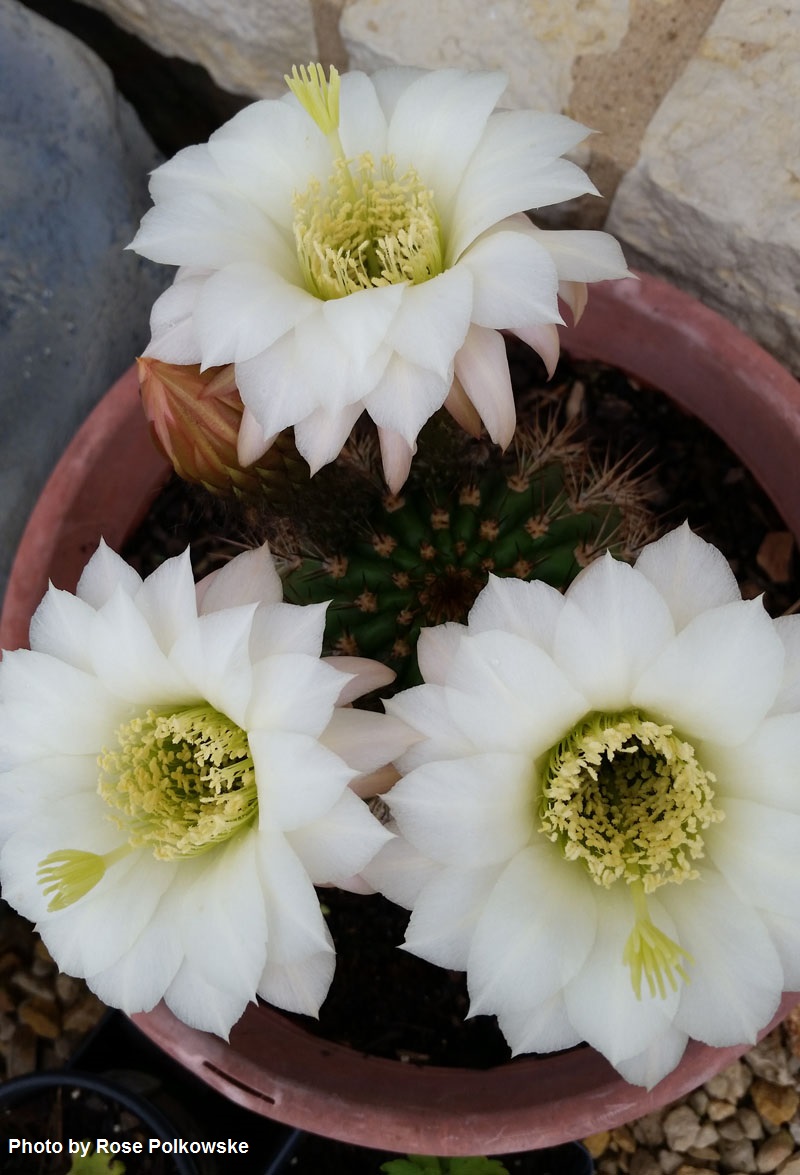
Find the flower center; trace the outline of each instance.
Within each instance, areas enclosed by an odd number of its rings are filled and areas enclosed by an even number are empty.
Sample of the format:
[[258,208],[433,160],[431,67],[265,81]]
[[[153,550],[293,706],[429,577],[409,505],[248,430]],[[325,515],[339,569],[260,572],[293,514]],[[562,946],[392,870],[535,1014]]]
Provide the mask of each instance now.
[[605,888],[622,879],[631,889],[636,924],[623,952],[636,994],[640,997],[642,976],[646,976],[652,994],[666,995],[665,979],[675,988],[674,972],[687,979],[680,958],[691,961],[686,953],[654,925],[648,914],[646,897],[663,884],[695,879],[700,875],[693,863],[704,856],[703,832],[725,815],[713,806],[715,776],[702,768],[691,745],[674,733],[671,725],[659,725],[633,710],[618,714],[594,714],[581,721],[549,754],[543,773],[544,782],[540,804],[541,831],[557,845],[567,860],[581,862],[595,883]]
[[247,827],[257,817],[258,803],[254,769],[245,732],[210,705],[201,705],[168,714],[150,710],[117,728],[118,750],[104,750],[99,757],[98,792],[114,812],[111,818],[125,834],[128,841],[104,856],[78,850],[59,850],[41,861],[37,875],[46,895],[53,894],[49,909],[62,909],[76,901],[98,883],[108,867],[134,849],[148,844],[157,860],[183,859],[208,851]]
[[323,300],[337,298],[366,289],[406,282],[417,285],[443,272],[443,258],[440,229],[432,192],[425,188],[413,167],[398,179],[394,158],[385,156],[377,169],[369,152],[351,162],[342,157],[335,159],[333,172],[324,188],[315,178],[304,193],[294,196],[294,230],[297,252],[308,289]]

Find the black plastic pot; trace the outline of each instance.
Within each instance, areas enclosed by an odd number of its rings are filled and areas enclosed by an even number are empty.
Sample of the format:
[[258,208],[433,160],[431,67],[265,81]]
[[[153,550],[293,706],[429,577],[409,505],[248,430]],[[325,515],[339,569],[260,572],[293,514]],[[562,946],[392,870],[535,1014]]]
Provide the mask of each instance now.
[[71,1070],[28,1074],[0,1085],[0,1131],[5,1140],[2,1170],[8,1175],[39,1175],[57,1175],[70,1170],[70,1151],[86,1140],[102,1151],[99,1139],[108,1145],[109,1162],[113,1156],[124,1163],[127,1175],[204,1175],[216,1168],[197,1164],[189,1154],[170,1153],[181,1134],[156,1107],[118,1083],[99,1076]]

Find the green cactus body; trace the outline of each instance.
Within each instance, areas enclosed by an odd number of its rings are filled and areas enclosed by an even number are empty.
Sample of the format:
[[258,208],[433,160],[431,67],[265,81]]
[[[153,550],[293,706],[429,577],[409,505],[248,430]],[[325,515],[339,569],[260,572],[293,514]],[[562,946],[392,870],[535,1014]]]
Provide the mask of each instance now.
[[421,681],[414,653],[421,628],[449,621],[463,622],[490,574],[543,581],[563,589],[595,554],[607,547],[624,556],[631,551],[644,521],[640,487],[632,476],[619,469],[588,464],[584,447],[575,444],[569,432],[558,434],[552,429],[537,429],[535,438],[522,435],[514,452],[494,464],[464,462],[461,482],[441,491],[442,478],[413,477],[399,496],[383,494],[350,539],[334,548],[300,555],[289,561],[284,580],[285,599],[298,605],[329,600],[325,642],[328,652],[374,657],[396,671],[398,689]]

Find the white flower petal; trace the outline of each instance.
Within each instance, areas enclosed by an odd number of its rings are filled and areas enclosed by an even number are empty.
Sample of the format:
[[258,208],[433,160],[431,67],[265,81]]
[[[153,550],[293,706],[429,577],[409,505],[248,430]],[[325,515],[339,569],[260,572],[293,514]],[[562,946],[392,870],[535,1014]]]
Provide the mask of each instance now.
[[595,900],[594,887],[582,869],[564,861],[557,849],[542,840],[512,858],[486,901],[475,930],[469,953],[468,976],[471,1015],[478,1013],[512,1014],[534,1009],[563,989],[583,966],[594,944],[600,902]]
[[584,696],[576,691],[552,659],[534,644],[511,632],[478,632],[461,640],[450,665],[447,679],[449,709],[454,723],[484,750],[524,753],[531,762],[550,748],[590,709]]
[[295,101],[262,100],[247,106],[211,136],[207,149],[229,188],[234,188],[249,202],[262,208],[290,238],[293,218],[292,200],[296,193],[305,191],[313,176],[324,182],[332,169],[330,146],[324,136]]
[[643,672],[630,695],[633,702],[666,717],[686,734],[732,746],[742,742],[753,732],[771,706],[780,684],[784,657],[783,647],[760,600],[734,602],[702,613],[688,623]]
[[405,935],[405,945],[412,953],[435,964],[449,969],[466,970],[475,927],[485,908],[487,900],[502,870],[502,865],[493,865],[483,868],[451,866],[442,870],[426,884],[415,900],[413,912]]
[[294,830],[320,818],[330,811],[356,773],[337,756],[308,735],[281,731],[256,730],[249,733],[250,749],[255,766],[259,798],[259,820],[262,827],[284,831]]
[[710,609],[741,600],[741,592],[728,562],[717,549],[697,535],[685,524],[645,547],[634,565],[659,591],[669,606],[678,632],[696,616]]
[[157,358],[164,362],[187,365],[201,362],[201,342],[195,330],[193,315],[197,300],[208,276],[207,270],[181,280],[177,279],[154,303],[150,318],[151,340],[142,355]]
[[553,654],[556,662],[572,682],[588,698],[589,708],[612,712],[625,709],[630,703],[632,688],[671,640],[674,630],[670,613],[662,597],[644,576],[608,554],[582,571],[569,588],[556,628]]
[[166,560],[147,577],[134,598],[135,606],[145,621],[162,651],[168,653],[175,641],[182,632],[192,625],[197,615],[195,587],[188,546],[183,554]]
[[321,651],[327,607],[325,603],[300,606],[281,602],[263,604],[257,611],[254,617],[250,641],[251,658],[255,661],[277,654],[296,653],[318,658]]
[[387,119],[371,78],[359,71],[352,71],[341,77],[339,106],[340,112],[340,132],[345,155],[349,158],[355,158],[365,153],[370,153],[376,163],[389,152],[386,145]]
[[342,680],[338,672],[328,663],[303,653],[277,653],[257,662],[253,668],[253,688],[247,715],[246,727],[250,730],[262,729],[273,732],[291,732],[318,738],[329,722],[342,687]]
[[183,962],[182,946],[175,932],[178,910],[166,910],[168,894],[166,894],[151,920],[131,947],[117,962],[86,978],[89,988],[107,1005],[121,1009],[129,1015],[149,1011],[160,1001],[177,974]]
[[472,273],[467,265],[460,265],[418,285],[406,288],[402,302],[387,334],[387,343],[401,358],[417,366],[428,370],[449,383],[452,378],[454,356],[464,342],[471,318],[475,318]]
[[165,994],[165,1003],[176,1017],[191,1027],[206,1032],[211,1032],[227,1040],[231,1028],[242,1016],[251,998],[242,994],[220,989],[208,984],[197,971],[184,961]]
[[31,620],[29,639],[31,650],[50,655],[81,670],[92,670],[88,651],[88,642],[95,611],[91,606],[71,593],[56,588],[51,584]]
[[768,1023],[779,1003],[783,977],[781,965],[767,932],[756,912],[747,903],[738,901],[725,882],[710,871],[704,871],[700,881],[662,887],[658,895],[677,926],[679,943],[695,960],[687,970],[691,981],[682,985],[680,1004],[674,1023],[696,1039],[717,1047],[755,1042],[758,1031]]
[[[207,144],[189,146],[181,150],[173,157],[155,169],[150,175],[149,186],[150,193],[154,201],[179,199],[188,188],[192,190],[202,190],[212,193],[225,191],[228,185],[225,177],[208,149]],[[139,250],[139,233],[128,248]]]
[[644,1086],[649,1090],[677,1067],[684,1053],[688,1037],[685,1031],[671,1025],[663,1034],[655,1039],[646,1049],[632,1057],[617,1061],[616,1068],[628,1083]]
[[465,252],[459,264],[469,270],[474,280],[472,322],[483,327],[512,329],[543,323],[558,323],[562,321],[558,308],[558,277],[555,266],[547,250],[540,245],[535,238],[512,227],[498,228],[485,234]]
[[263,430],[249,408],[245,406],[241,418],[237,440],[237,458],[243,469],[253,464],[269,449],[276,438],[277,433],[269,435]]
[[335,459],[340,452],[365,407],[360,400],[331,413],[321,406],[294,425],[294,436],[297,449],[307,462],[312,476],[322,467]]
[[706,852],[742,902],[778,914],[795,917],[800,907],[800,813],[770,807],[766,804],[725,797],[722,806],[726,817],[705,834]]
[[[89,648],[93,669],[102,685],[110,694],[133,704],[157,707],[174,704],[188,704],[197,700],[198,690],[169,660],[147,620],[133,599],[120,586],[98,612],[90,634]],[[191,639],[194,629],[191,612],[182,626],[184,635]],[[165,630],[172,626],[165,616]]]
[[527,582],[510,577],[504,578],[490,575],[487,585],[477,597],[468,618],[469,631],[476,632],[498,630],[512,633],[537,645],[546,653],[551,654],[557,621],[564,603],[564,596],[554,588],[540,581]]
[[392,836],[372,814],[366,804],[346,788],[328,812],[314,821],[287,833],[287,840],[315,885],[337,884],[360,872]]
[[284,1010],[316,1017],[330,987],[335,968],[335,958],[332,950],[315,952],[296,962],[281,964],[268,961],[259,984],[258,993],[263,999]]
[[334,655],[323,658],[323,663],[348,679],[341,686],[337,701],[337,705],[346,705],[365,694],[392,683],[395,678],[394,672],[379,662],[367,658]]
[[[302,375],[295,331],[284,336],[253,358],[236,365],[236,381],[243,402],[263,431],[265,437],[275,435],[311,413],[319,406],[320,393],[318,388],[308,384]],[[323,338],[322,349],[330,365],[332,398],[338,402],[341,398],[347,364],[345,355],[339,345],[332,346],[329,338]],[[311,339],[310,343],[320,352],[319,340]],[[316,325],[321,316],[317,312],[310,318]],[[309,320],[299,325],[307,326]]]
[[393,109],[387,137],[387,151],[396,157],[401,173],[409,166],[414,166],[424,183],[433,190],[439,214],[446,221],[464,172],[480,140],[488,118],[506,86],[505,74],[447,69],[421,74],[398,96]]
[[579,167],[556,157],[586,136],[586,128],[562,116],[524,111],[503,111],[492,114],[463,176],[456,198],[448,241],[446,264],[451,265],[482,232],[511,215],[597,191]]
[[268,947],[268,927],[258,867],[258,832],[252,827],[213,850],[182,863],[175,882],[180,892],[180,915],[176,918],[175,933],[180,936],[187,966],[212,986],[246,1002],[253,998],[266,960]]
[[418,366],[395,354],[390,360],[383,375],[377,385],[364,398],[364,406],[381,430],[399,434],[409,448],[414,446],[418,434],[423,425],[443,403],[449,390],[449,381],[434,372]]
[[80,755],[96,753],[111,742],[115,730],[128,717],[129,707],[119,699],[108,694],[96,677],[46,654],[22,650],[6,653],[0,666],[0,742],[4,755],[24,754],[26,746],[30,752],[23,757],[34,757],[57,753]]
[[800,991],[800,913],[794,917],[787,917],[761,910],[759,913],[761,920],[766,928],[780,960],[783,971],[783,990],[788,991]]
[[699,744],[697,748],[698,757],[704,768],[715,775],[717,782],[715,789],[723,807],[729,797],[753,801],[800,814],[800,786],[798,782],[798,764],[800,760],[800,714],[790,713],[768,717],[747,740],[734,746],[721,746],[709,743]]
[[249,360],[271,345],[317,309],[318,301],[299,285],[300,278],[293,282],[271,268],[249,262],[242,262],[222,268],[204,282],[194,310],[193,328],[201,343],[202,362],[205,367]]
[[401,770],[406,774],[421,764],[438,760],[453,759],[472,754],[477,750],[475,743],[453,720],[448,689],[434,685],[427,685],[408,689],[384,703],[387,713],[394,715],[415,731],[424,736],[423,740],[411,746],[398,762]]
[[569,1020],[563,993],[559,991],[537,1006],[525,1011],[503,1011],[498,1013],[498,1023],[514,1055],[531,1052],[544,1053],[571,1048],[580,1043],[581,1039]]
[[[101,882],[83,898],[65,910],[38,920],[38,928],[45,945],[67,973],[83,977],[94,975],[119,961],[134,944],[152,919],[164,894],[172,883],[177,866],[174,862],[158,862],[154,867],[149,849],[133,850],[130,856],[110,867]],[[146,853],[150,858],[145,869],[140,867],[140,859]]]
[[477,410],[492,440],[503,448],[507,447],[513,436],[516,420],[516,413],[504,341],[498,331],[472,324],[465,341],[455,358],[455,372],[470,400]]
[[142,579],[134,570],[102,540],[86,565],[76,587],[76,595],[94,608],[99,609],[111,596],[119,585],[129,596],[135,596],[142,584]]
[[563,230],[553,231],[540,229],[528,222],[535,241],[548,252],[554,263],[560,280],[581,283],[624,278],[630,275],[620,246],[614,237],[607,233],[593,230]]
[[371,772],[398,758],[415,738],[414,732],[403,722],[389,715],[348,708],[335,709],[327,726],[320,737],[320,742],[355,770],[361,773]]
[[378,432],[382,463],[386,482],[391,492],[398,494],[408,476],[412,459],[416,449],[416,444],[411,444],[399,433],[391,429],[378,427]]
[[510,857],[525,845],[533,829],[531,774],[533,769],[526,756],[492,753],[461,760],[431,762],[413,771],[397,783],[386,798],[392,813],[405,837],[424,854],[444,864],[478,867],[498,863]]
[[274,605],[282,602],[282,584],[267,545],[243,552],[207,576],[196,585],[198,611],[203,615],[230,608],[248,605]]
[[[392,901],[407,909],[411,909],[423,887],[439,873],[441,867],[420,853],[403,836],[395,835],[361,871],[361,875],[373,889],[383,894]],[[390,820],[387,829],[397,834],[397,825]]]
[[[259,843],[261,881],[267,904],[268,938],[268,966],[302,963],[319,953],[330,954],[333,963],[333,950],[330,935],[320,909],[319,900],[309,878],[298,857],[282,835],[271,834],[262,836]],[[257,990],[266,998],[272,998],[264,993],[264,975]]]
[[229,718],[242,729],[246,729],[246,716],[252,690],[252,670],[248,649],[250,632],[256,606],[251,604],[231,608],[199,617],[196,625],[177,640],[170,654],[170,662],[194,689],[195,699],[203,699]]
[[560,354],[560,337],[557,327],[553,324],[540,324],[532,326],[519,326],[513,329],[513,333],[522,341],[532,348],[540,357],[545,366],[548,379],[553,377]]
[[[33,822],[41,825],[40,809],[48,810],[54,804],[86,791],[94,796],[97,784],[97,754],[39,757],[32,762],[2,768],[0,775],[0,846],[14,833],[25,830]],[[60,824],[56,830],[60,835]]]
[[421,629],[417,646],[417,656],[419,668],[425,682],[442,685],[445,683],[450,666],[462,639],[468,630],[464,626],[453,621]]
[[[649,1048],[669,1029],[678,1005],[679,992],[667,988],[666,998],[650,994],[647,983],[643,983],[641,999],[637,999],[632,985],[630,970],[623,961],[623,951],[635,924],[634,906],[625,886],[618,884],[603,892],[597,899],[597,932],[593,948],[580,972],[566,985],[564,993],[569,1016],[577,1031],[614,1065]],[[648,900],[648,912],[655,925],[675,941],[676,933],[673,923],[657,900],[651,896]],[[681,886],[666,886],[662,889],[680,890]]]

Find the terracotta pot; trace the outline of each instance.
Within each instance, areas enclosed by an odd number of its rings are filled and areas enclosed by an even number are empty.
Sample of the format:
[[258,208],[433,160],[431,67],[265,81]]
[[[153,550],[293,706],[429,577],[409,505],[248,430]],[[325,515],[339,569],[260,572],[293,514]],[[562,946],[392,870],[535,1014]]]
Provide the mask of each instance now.
[[[729,1064],[746,1046],[715,1049],[692,1042],[678,1068],[650,1092],[626,1084],[600,1055],[587,1047],[551,1057],[525,1057],[487,1071],[422,1067],[369,1057],[314,1037],[266,1006],[251,1007],[226,1042],[186,1027],[161,1006],[134,1019],[140,1028],[178,1060],[237,1103],[272,1118],[339,1139],[398,1151],[446,1155],[502,1153],[551,1146],[629,1121],[686,1093]],[[800,386],[769,356],[727,322],[692,299],[656,279],[646,277],[593,288],[582,324],[564,333],[564,346],[575,356],[613,364],[662,391],[717,432],[757,478],[795,534],[800,539],[800,497],[795,488],[800,452]],[[26,530],[10,580],[0,635],[6,649],[25,644],[28,621],[50,578],[59,586],[73,589],[83,564],[102,533],[115,546],[132,530],[165,477],[164,463],[149,448],[147,429],[136,398],[135,377],[130,373],[119,382],[76,437],[47,486]],[[773,1024],[800,998],[785,996]]]

